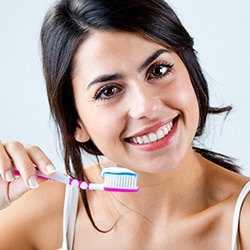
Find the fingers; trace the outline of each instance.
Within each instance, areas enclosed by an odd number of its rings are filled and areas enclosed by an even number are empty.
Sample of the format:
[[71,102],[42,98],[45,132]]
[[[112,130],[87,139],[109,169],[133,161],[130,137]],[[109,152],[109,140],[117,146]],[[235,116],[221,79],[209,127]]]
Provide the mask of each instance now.
[[21,178],[17,178],[15,181],[11,182],[8,183],[8,190],[7,190],[9,195],[8,196],[9,204],[11,204],[11,203],[19,198],[25,193],[31,189],[25,185],[24,180]]
[[2,181],[0,179],[0,190],[1,194],[0,205],[0,210],[1,210],[7,207],[15,200],[21,197],[24,193],[28,191],[29,189],[25,184],[22,178],[19,178],[14,181],[10,182]]
[[[52,163],[49,159],[43,152],[39,147],[27,145],[25,146],[18,142],[0,142],[0,210],[5,208],[9,206],[12,202],[22,196],[26,192],[30,189],[38,188],[40,182],[45,181],[37,178],[37,167],[44,175],[51,175],[56,172],[56,168],[54,167]],[[15,177],[14,173],[18,173],[19,177]]]
[[[16,169],[18,169],[23,179],[26,183],[26,185],[33,189],[33,188],[37,188],[39,186],[38,181],[36,175],[36,171],[33,164],[28,155],[24,147],[21,143],[17,142],[7,142],[9,143],[5,143],[4,147],[5,151],[8,155],[12,161],[12,162]],[[8,170],[4,173],[10,173],[10,170]]]
[[27,187],[32,188],[38,188],[39,184],[36,173],[36,167],[42,172],[46,175],[50,175],[56,172],[56,170],[49,158],[45,155],[41,149],[35,146],[31,146],[29,145],[25,146],[18,142],[4,142],[0,144],[0,171],[2,178],[8,182],[10,182],[15,179],[13,171],[14,166],[19,172]]
[[0,141],[0,173],[2,178],[9,182],[14,180],[14,177],[12,169],[12,164],[8,154],[7,153],[4,148],[2,143]]
[[27,145],[26,148],[27,154],[28,154],[31,161],[37,166],[40,171],[46,175],[50,175],[56,172],[57,171],[53,164],[50,160],[39,147],[35,146]]

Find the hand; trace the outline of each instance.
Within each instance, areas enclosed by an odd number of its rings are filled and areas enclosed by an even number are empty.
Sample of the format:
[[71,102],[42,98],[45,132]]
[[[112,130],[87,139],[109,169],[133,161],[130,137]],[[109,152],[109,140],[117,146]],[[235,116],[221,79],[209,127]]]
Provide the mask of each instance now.
[[[21,197],[26,192],[31,189],[37,188],[42,180],[38,179],[36,173],[36,167],[44,174],[49,176],[56,172],[56,168],[54,167],[52,163],[39,147],[35,146],[27,145],[23,145],[20,143],[15,141],[13,142],[0,142],[0,205],[0,210],[5,208],[9,206],[13,201]],[[14,174],[14,167],[20,172],[20,177],[16,177]]]

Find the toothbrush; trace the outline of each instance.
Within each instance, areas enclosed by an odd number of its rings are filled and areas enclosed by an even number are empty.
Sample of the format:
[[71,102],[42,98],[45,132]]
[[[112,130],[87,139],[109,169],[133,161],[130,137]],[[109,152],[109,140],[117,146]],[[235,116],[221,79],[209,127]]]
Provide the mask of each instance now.
[[[70,177],[58,172],[51,176],[47,176],[42,173],[37,169],[37,177],[43,179],[50,179],[58,181],[69,185],[83,189],[92,190],[101,190],[111,192],[135,192],[139,191],[137,184],[138,174],[128,169],[121,167],[113,167],[107,166],[102,169],[101,174],[104,179],[104,183],[90,183],[86,182]],[[14,173],[16,176],[20,176],[20,172],[16,169],[14,169]]]

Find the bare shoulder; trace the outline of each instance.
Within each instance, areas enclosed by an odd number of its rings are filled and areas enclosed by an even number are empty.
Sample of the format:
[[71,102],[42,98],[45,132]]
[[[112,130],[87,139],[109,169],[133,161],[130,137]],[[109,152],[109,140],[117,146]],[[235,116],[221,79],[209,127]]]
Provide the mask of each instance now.
[[241,250],[250,249],[250,237],[249,239],[250,233],[250,186],[248,189],[249,191],[246,197],[242,206],[239,223],[239,240],[240,248]]
[[[249,184],[250,178],[246,176],[218,167],[214,169],[215,174],[213,175],[214,179],[213,180],[213,184],[216,188],[217,192],[221,192],[225,194],[227,198],[226,201],[230,210],[233,213],[235,209],[236,203],[244,187]],[[250,237],[249,239],[250,231],[250,192],[246,193],[246,195],[242,207],[239,220],[238,237],[238,244],[241,250],[246,250],[250,249]],[[230,215],[228,219],[232,220]],[[250,190],[250,188],[247,189]]]
[[[226,224],[229,220],[228,229],[229,235],[231,238],[232,230],[233,214],[235,209],[236,203],[245,185],[249,183],[250,179],[249,177],[244,175],[227,170],[219,166],[212,166],[211,177],[213,178],[210,178],[211,182],[210,186],[213,193],[220,194],[216,197],[219,197],[218,201],[222,204],[221,208],[223,212],[224,218],[222,226]],[[238,237],[238,241],[239,249],[242,250],[250,249],[250,237],[249,239],[250,233],[250,191],[246,196],[242,206],[242,208],[239,220]]]
[[39,188],[28,192],[9,207],[1,211],[0,212],[0,249],[6,249],[55,249],[59,248],[62,241],[62,228],[63,208],[65,188],[65,185],[54,181],[48,181],[41,184]]
[[241,174],[242,173],[237,173],[210,162],[209,162],[208,166],[208,170],[207,172],[208,174],[209,186],[214,193],[221,193],[221,196],[228,197],[228,199],[227,200],[233,202],[231,203],[235,203],[242,189],[247,182],[250,181],[250,178]]

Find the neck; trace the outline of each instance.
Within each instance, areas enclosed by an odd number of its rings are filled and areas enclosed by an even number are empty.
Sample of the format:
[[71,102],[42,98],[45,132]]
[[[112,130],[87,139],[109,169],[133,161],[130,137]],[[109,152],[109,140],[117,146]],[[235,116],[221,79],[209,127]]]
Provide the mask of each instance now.
[[155,174],[139,173],[139,178],[138,185],[140,189],[139,193],[125,194],[115,194],[116,198],[128,207],[135,211],[137,211],[145,217],[150,218],[157,216],[161,217],[164,214],[172,217],[175,214],[186,214],[191,212],[197,208],[197,199],[201,200],[204,195],[204,186],[206,182],[206,175],[205,170],[206,160],[194,152],[189,160],[184,160],[189,164],[182,164],[169,172],[162,174]]

